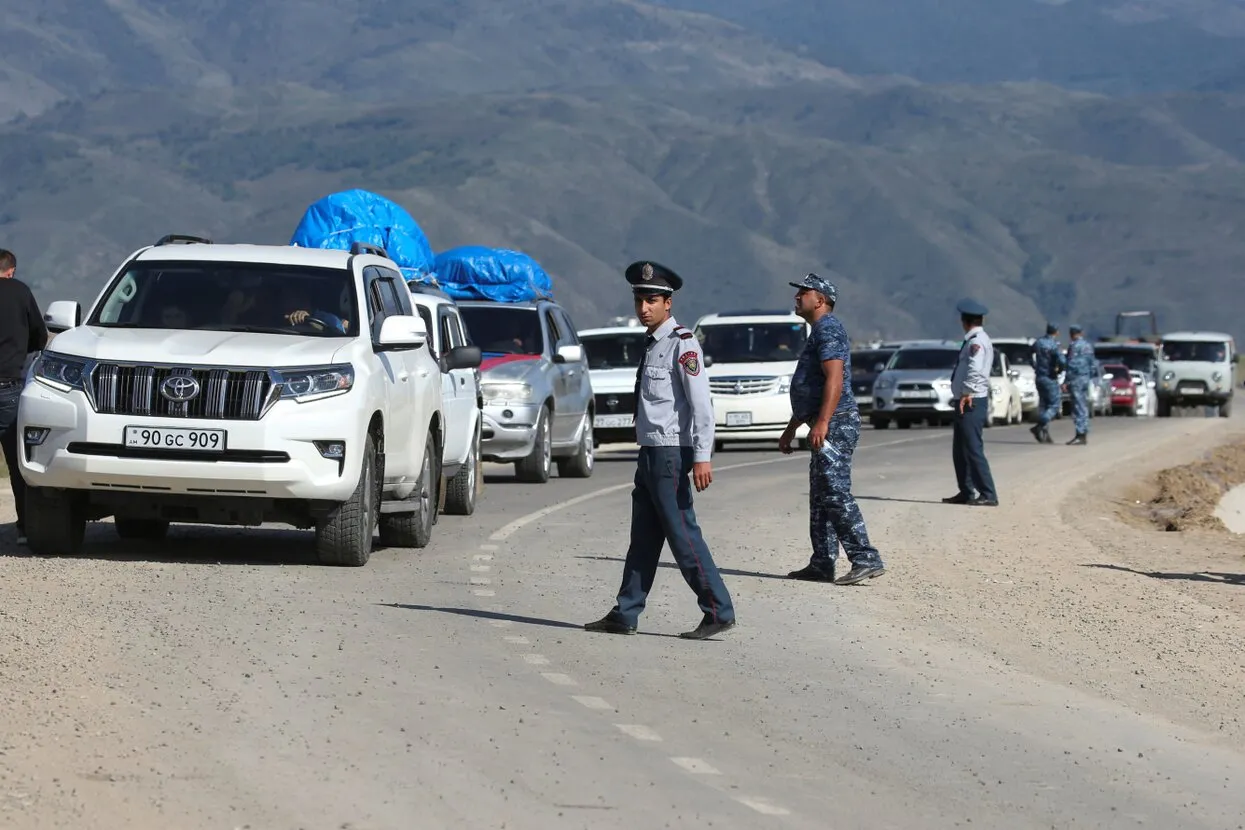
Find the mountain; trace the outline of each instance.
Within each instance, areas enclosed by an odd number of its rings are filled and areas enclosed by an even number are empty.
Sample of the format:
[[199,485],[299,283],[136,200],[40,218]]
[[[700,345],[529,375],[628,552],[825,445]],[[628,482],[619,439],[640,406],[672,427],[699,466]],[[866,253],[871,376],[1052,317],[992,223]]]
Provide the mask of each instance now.
[[[483,3],[353,0],[350,15],[321,0],[277,1],[232,24],[247,8],[228,0],[148,6],[129,0],[101,6],[124,31],[61,2],[40,54],[5,55],[6,67],[24,65],[49,96],[0,128],[6,203],[0,210],[0,245],[14,249],[41,302],[64,298],[89,302],[128,253],[166,233],[196,233],[221,241],[286,242],[306,205],[328,192],[358,186],[392,197],[413,212],[437,251],[468,243],[517,247],[539,258],[581,328],[628,310],[630,299],[620,271],[632,259],[653,258],[677,269],[688,281],[676,302],[682,320],[725,307],[788,307],[793,277],[814,269],[839,283],[842,315],[855,336],[955,336],[954,301],[972,293],[992,308],[991,329],[1000,334],[1037,331],[1046,318],[1109,329],[1119,308],[1154,308],[1163,328],[1220,328],[1244,336],[1239,279],[1245,260],[1245,98],[1218,91],[1178,91],[1123,97],[1038,83],[932,84],[895,76],[852,76],[738,22],[626,0],[569,0],[484,7]],[[142,54],[142,71],[126,62]]]

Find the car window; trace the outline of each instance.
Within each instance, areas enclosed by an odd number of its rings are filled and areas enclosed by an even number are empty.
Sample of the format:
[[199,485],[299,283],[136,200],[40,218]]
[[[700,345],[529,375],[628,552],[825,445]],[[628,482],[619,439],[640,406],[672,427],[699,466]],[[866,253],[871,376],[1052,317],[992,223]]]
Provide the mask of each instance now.
[[556,314],[563,339],[560,345],[582,345],[572,321],[564,309],[558,308]]
[[458,347],[468,345],[467,341],[465,337],[461,321],[457,313],[452,310],[448,312],[450,329],[453,337],[453,346]]
[[1230,353],[1228,341],[1174,341],[1168,340],[1163,342],[1162,349],[1163,359],[1169,361],[1223,362],[1227,360]]
[[718,363],[748,363],[796,360],[802,350],[807,339],[807,328],[803,322],[793,323],[718,323],[697,327],[696,334],[702,345],[702,352]]
[[431,311],[423,305],[417,305],[416,309],[419,316],[423,321],[426,329],[429,334],[428,346],[430,352],[435,359],[440,356],[440,351],[437,347],[433,334],[436,330],[433,320]]
[[949,348],[937,349],[912,348],[896,350],[887,368],[893,370],[948,370],[954,368],[958,358],[958,350]]
[[556,320],[551,310],[544,313],[549,339],[554,350],[564,344],[562,331]]
[[438,324],[440,340],[444,349],[448,354],[448,351],[456,346],[449,315],[445,310],[439,311],[439,319]]
[[590,371],[620,368],[638,368],[645,348],[646,333],[644,329],[638,329],[634,332],[587,335],[580,340],[586,354]]
[[480,346],[483,353],[492,355],[511,354],[539,355],[543,353],[543,339],[538,311],[528,306],[498,304],[460,305],[459,313],[466,324],[472,342]]

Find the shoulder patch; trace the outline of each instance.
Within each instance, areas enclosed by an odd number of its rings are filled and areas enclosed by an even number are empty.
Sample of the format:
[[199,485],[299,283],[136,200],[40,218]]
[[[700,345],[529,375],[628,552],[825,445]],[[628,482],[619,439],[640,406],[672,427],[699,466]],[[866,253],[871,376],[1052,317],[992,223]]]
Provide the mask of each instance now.
[[694,351],[688,351],[679,356],[678,360],[687,375],[692,376],[699,375],[701,366],[698,354]]
[[977,343],[972,343],[970,346],[970,354],[974,356],[978,354],[982,350],[982,346]]

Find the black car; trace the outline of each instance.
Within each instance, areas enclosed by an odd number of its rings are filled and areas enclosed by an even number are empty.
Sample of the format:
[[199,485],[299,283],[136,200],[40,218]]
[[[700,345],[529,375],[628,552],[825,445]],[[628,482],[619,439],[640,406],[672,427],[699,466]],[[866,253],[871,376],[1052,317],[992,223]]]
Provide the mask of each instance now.
[[852,368],[851,391],[856,399],[858,407],[862,414],[868,414],[873,408],[873,385],[876,378],[881,372],[894,352],[894,349],[870,349],[851,352],[851,364]]

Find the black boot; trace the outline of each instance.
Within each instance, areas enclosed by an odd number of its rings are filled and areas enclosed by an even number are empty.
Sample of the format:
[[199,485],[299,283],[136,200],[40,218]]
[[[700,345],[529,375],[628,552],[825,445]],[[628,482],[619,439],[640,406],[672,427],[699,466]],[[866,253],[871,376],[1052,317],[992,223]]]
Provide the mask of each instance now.
[[1035,424],[1030,430],[1030,431],[1039,443],[1044,443],[1045,426],[1039,424]]
[[1049,427],[1043,427],[1042,436],[1042,442],[1046,444],[1053,444],[1054,442],[1049,432]]
[[1077,433],[1074,438],[1067,442],[1067,445],[1083,445],[1087,444],[1087,435],[1083,433]]

